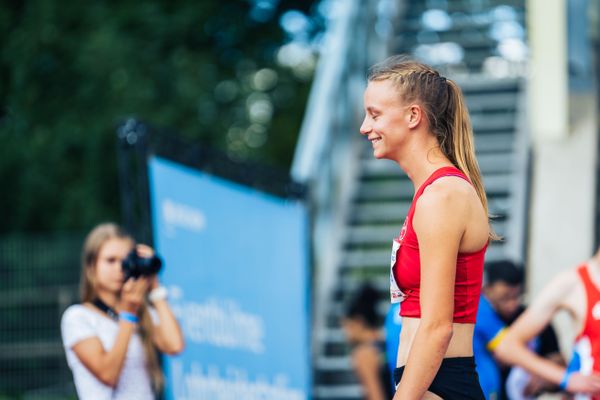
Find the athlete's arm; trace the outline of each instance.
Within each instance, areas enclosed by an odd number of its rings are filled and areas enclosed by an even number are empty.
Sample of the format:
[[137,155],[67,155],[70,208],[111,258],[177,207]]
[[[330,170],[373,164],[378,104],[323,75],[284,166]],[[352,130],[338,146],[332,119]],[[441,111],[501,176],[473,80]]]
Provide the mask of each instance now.
[[[564,306],[563,302],[570,292],[576,288],[577,282],[577,276],[574,269],[560,274],[552,280],[526,310],[508,329],[506,334],[495,350],[494,355],[504,362],[510,364],[518,365],[531,373],[539,376],[554,384],[560,384],[566,372],[566,368],[538,355],[527,347],[527,343],[541,332],[550,322],[556,312]],[[567,390],[574,393],[600,393],[600,377],[594,376],[584,376],[576,372],[569,380]]]
[[421,266],[420,294],[421,318],[407,361],[401,381],[394,397],[395,400],[404,400],[421,399],[426,393],[438,370],[449,345],[452,335],[454,304],[454,288],[457,256],[461,239],[465,230],[465,223],[468,214],[463,195],[446,184],[440,186],[437,182],[426,189],[418,201],[412,223],[419,242]]

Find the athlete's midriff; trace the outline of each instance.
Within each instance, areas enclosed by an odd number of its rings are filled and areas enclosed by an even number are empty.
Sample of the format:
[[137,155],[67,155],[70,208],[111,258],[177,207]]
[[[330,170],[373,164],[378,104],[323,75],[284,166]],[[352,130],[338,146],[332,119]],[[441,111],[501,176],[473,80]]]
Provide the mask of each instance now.
[[[473,344],[474,324],[453,323],[453,333],[446,351],[444,358],[463,357],[468,357],[473,355]],[[397,356],[397,367],[404,366],[408,360],[408,356],[417,332],[421,320],[416,318],[404,317],[402,320],[402,329],[400,335],[400,343]]]
[[[416,203],[426,187],[439,178],[447,176],[456,176],[469,181],[461,171],[452,167],[445,167],[435,171],[422,185],[415,194],[413,201],[400,235],[396,240],[401,243],[396,255],[396,262],[393,269],[394,277],[400,289],[406,296],[401,305],[400,315],[404,317],[421,318],[420,301],[420,276],[421,270],[418,239],[412,225],[412,220]],[[454,307],[453,322],[458,323],[475,323],[482,281],[484,258],[487,244],[481,250],[470,253],[457,253],[454,299]]]

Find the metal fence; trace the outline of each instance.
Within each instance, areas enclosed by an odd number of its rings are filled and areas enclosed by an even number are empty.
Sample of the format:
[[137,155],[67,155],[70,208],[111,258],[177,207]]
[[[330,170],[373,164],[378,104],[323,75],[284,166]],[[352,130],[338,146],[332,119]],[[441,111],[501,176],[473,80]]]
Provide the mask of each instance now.
[[71,374],[66,363],[60,335],[60,318],[64,309],[78,300],[79,260],[84,233],[57,233],[41,235],[15,235],[0,237],[0,399],[66,399],[75,398]]

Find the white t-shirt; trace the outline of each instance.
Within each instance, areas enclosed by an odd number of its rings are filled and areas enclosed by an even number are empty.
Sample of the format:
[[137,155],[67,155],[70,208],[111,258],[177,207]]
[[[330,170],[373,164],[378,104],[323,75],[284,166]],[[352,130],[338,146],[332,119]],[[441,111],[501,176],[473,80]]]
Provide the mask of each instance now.
[[132,400],[147,400],[154,399],[150,377],[147,370],[145,354],[140,336],[136,333],[131,337],[117,386],[113,388],[104,384],[93,375],[81,362],[72,349],[75,344],[87,338],[96,337],[100,340],[105,350],[111,350],[118,332],[118,323],[110,318],[83,305],[72,305],[64,312],[61,322],[62,337],[68,364],[72,371],[77,392],[80,400],[111,400],[115,399]]

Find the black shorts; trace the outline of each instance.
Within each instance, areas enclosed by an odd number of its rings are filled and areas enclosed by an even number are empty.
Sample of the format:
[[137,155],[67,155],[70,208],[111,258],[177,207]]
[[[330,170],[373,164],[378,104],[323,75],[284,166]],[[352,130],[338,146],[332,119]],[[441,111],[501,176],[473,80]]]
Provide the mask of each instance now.
[[[432,382],[428,390],[446,400],[486,400],[479,382],[478,374],[475,369],[475,364],[474,357],[457,357],[455,358],[444,358],[437,373]],[[400,381],[404,371],[404,367],[394,369],[394,380],[396,387]]]

